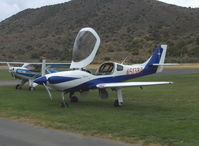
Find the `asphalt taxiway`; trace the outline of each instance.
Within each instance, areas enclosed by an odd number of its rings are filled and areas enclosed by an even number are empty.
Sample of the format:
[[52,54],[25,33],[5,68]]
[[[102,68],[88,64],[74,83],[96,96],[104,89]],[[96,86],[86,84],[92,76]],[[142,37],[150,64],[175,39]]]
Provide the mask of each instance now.
[[46,128],[42,128],[34,126],[30,124],[20,123],[18,122],[5,119],[0,119],[0,145],[5,146],[131,146],[142,146],[138,144],[127,144],[120,142],[105,139],[88,136],[85,136],[78,134],[71,133],[63,131]]
[[3,85],[1,86],[5,85],[3,86],[12,85],[16,85],[20,83],[20,81],[18,80],[11,80],[7,81],[0,81],[0,86]]

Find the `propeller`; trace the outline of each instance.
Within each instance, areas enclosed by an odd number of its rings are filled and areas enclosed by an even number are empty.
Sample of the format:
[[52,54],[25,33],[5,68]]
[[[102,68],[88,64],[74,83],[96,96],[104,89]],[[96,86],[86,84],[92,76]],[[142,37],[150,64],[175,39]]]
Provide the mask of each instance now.
[[52,102],[53,98],[52,95],[47,85],[47,79],[45,75],[46,73],[46,57],[42,57],[42,61],[41,76],[43,76],[37,79],[36,80],[36,84],[38,79],[40,81],[40,85],[42,83],[43,84],[45,88],[48,93],[50,99]]
[[48,93],[50,99],[52,102],[53,98],[52,95],[49,89],[45,84],[44,82],[43,84],[45,88]]
[[13,68],[14,67],[10,66],[9,62],[8,64],[7,62],[8,70],[11,74]]
[[13,74],[14,68],[15,67],[12,67],[7,61],[8,71],[11,75],[13,77],[15,77],[14,72]]

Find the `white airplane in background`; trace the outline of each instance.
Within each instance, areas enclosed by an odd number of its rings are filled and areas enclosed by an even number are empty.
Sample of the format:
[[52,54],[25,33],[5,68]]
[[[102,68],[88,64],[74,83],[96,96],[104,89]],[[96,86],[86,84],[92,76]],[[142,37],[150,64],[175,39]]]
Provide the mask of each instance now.
[[[24,84],[28,82],[29,86],[29,90],[31,91],[35,89],[35,87],[39,84],[34,83],[33,80],[41,76],[42,73],[41,72],[42,63],[34,63],[16,62],[0,62],[0,64],[7,64],[8,66],[8,70],[14,78],[22,80],[21,81],[21,83],[16,85],[16,89],[21,89]],[[53,68],[69,68],[70,64],[71,63],[46,63],[47,68],[43,69],[46,73],[53,73],[58,71]],[[23,65],[19,67],[10,66],[13,65]],[[46,62],[46,60],[47,59],[43,58],[43,62]]]
[[167,46],[168,45],[159,45],[155,50],[152,55],[147,61],[142,64],[128,65],[121,64],[114,62],[106,62],[100,65],[100,66],[94,75],[84,68],[90,64],[93,60],[100,45],[100,39],[97,33],[91,28],[82,28],[78,34],[75,40],[73,51],[73,55],[72,62],[70,66],[72,70],[48,74],[38,78],[33,81],[38,84],[45,86],[51,99],[52,97],[49,89],[53,89],[61,91],[62,103],[61,102],[62,107],[67,107],[68,105],[64,100],[64,94],[69,92],[69,96],[72,102],[78,102],[78,97],[73,95],[75,92],[86,93],[92,89],[99,89],[99,96],[102,98],[108,98],[108,93],[106,89],[110,88],[116,92],[117,97],[114,103],[115,108],[123,104],[123,98],[121,88],[124,87],[138,86],[138,87],[154,85],[172,84],[172,82],[166,82],[168,81],[160,82],[123,82],[130,79],[160,72],[163,70],[163,66],[168,65],[177,65],[175,64],[164,64]]

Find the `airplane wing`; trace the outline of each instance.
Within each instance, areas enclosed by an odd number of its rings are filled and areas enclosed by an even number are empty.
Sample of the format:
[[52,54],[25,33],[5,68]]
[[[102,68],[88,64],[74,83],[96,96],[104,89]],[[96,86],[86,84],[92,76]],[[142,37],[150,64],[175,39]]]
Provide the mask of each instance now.
[[0,62],[0,64],[4,64],[2,65],[6,64],[17,65],[22,65],[26,62]]
[[[17,65],[26,65],[24,66],[29,65],[42,65],[42,63],[40,62],[0,62],[0,64],[5,65],[3,64]],[[65,68],[65,67],[69,68],[71,63],[46,63],[46,65],[51,67],[52,68]]]
[[[0,62],[0,64],[8,64],[6,63],[13,64],[27,64],[38,65],[42,65],[42,62]],[[69,65],[72,63],[46,63],[46,65]]]
[[173,82],[124,82],[122,83],[105,83],[99,84],[98,83],[97,88],[113,88],[128,87],[136,87],[145,86],[160,85],[169,84],[173,84]]

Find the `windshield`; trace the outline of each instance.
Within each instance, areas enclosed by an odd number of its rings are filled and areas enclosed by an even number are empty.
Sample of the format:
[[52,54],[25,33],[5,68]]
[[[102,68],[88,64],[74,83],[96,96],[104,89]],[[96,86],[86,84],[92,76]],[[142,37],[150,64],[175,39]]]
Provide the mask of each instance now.
[[83,60],[89,56],[93,50],[97,40],[96,41],[96,37],[90,32],[88,31],[83,31],[79,33],[75,41],[73,51],[73,61],[78,62]]
[[99,68],[97,72],[97,75],[105,75],[112,74],[114,69],[114,63],[105,63],[103,64],[99,67]]
[[33,64],[35,65],[31,64],[26,64],[28,65],[24,65],[24,67],[30,70],[33,70],[39,72],[41,71],[41,65],[37,65]]

